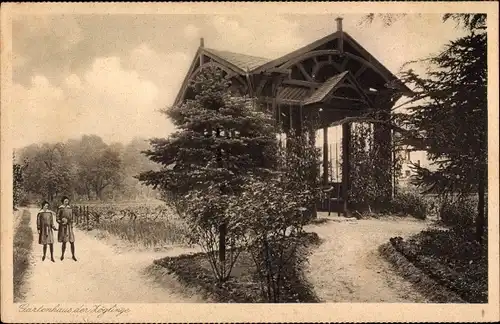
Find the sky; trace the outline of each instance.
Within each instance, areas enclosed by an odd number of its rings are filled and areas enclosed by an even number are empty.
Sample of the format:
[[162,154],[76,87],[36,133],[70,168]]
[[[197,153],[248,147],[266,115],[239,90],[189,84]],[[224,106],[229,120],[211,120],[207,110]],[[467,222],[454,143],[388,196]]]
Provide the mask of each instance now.
[[172,104],[199,45],[200,36],[204,38],[206,47],[265,57],[274,59],[336,31],[335,17],[342,16],[344,29],[391,71],[396,74],[405,62],[426,57],[440,50],[446,42],[462,34],[453,22],[443,23],[439,14],[406,16],[387,28],[380,19],[370,24],[362,24],[363,15],[326,14],[322,15],[279,15],[268,12],[264,14],[242,15],[154,15],[150,14],[62,15],[16,16],[13,22],[13,108],[12,112],[13,130],[12,139],[15,149],[33,143],[62,141],[88,134],[100,135],[104,141],[126,143],[135,137],[166,137],[174,131],[174,126],[159,110]]

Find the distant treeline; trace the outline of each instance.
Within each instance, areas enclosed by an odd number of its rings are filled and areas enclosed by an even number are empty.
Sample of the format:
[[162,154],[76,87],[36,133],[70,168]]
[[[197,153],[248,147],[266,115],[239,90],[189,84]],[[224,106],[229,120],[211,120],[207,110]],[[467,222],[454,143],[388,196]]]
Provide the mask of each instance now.
[[110,200],[126,200],[156,198],[157,192],[141,184],[135,177],[139,173],[149,170],[158,170],[158,166],[140,152],[149,149],[149,143],[147,139],[136,138],[126,145],[119,143],[106,144],[98,135],[84,135],[79,139],[56,143],[33,144],[14,152],[14,202],[20,205],[45,199],[53,201],[64,195],[70,196],[73,201]]

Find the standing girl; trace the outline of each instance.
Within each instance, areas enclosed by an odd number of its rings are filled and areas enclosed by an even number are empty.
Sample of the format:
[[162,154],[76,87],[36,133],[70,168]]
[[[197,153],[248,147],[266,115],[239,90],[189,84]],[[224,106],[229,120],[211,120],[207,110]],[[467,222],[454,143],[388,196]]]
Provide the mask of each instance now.
[[58,241],[62,243],[62,249],[61,260],[63,260],[66,248],[66,243],[69,242],[71,247],[72,259],[77,262],[75,255],[75,244],[74,246],[75,238],[73,228],[73,222],[74,220],[73,215],[72,208],[69,204],[69,198],[65,196],[61,200],[63,204],[59,208],[57,214],[56,220],[59,225]]
[[37,215],[37,228],[39,236],[39,244],[43,245],[43,252],[42,261],[44,261],[46,257],[47,244],[49,245],[51,258],[51,262],[55,262],[53,255],[53,245],[54,241],[53,230],[57,230],[54,224],[54,217],[53,212],[49,210],[49,204],[46,200],[42,204],[42,209]]

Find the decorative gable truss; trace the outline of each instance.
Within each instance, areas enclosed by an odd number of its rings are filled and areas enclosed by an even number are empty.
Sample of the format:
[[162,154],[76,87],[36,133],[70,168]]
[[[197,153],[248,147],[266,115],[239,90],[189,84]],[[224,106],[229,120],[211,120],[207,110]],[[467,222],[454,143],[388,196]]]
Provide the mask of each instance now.
[[[281,97],[286,102],[296,104],[307,99],[311,95],[333,76],[349,71],[340,88],[350,88],[359,94],[358,100],[363,100],[368,103],[376,101],[377,92],[383,91],[390,88],[402,94],[411,91],[403,84],[386,68],[346,32],[340,30],[284,56],[274,60],[242,54],[205,48],[202,41],[187,75],[176,99],[176,104],[186,97],[188,80],[197,75],[203,66],[214,66],[223,70],[232,81],[235,89],[243,95],[250,95],[269,100]],[[288,98],[282,94],[291,93],[293,98]]]

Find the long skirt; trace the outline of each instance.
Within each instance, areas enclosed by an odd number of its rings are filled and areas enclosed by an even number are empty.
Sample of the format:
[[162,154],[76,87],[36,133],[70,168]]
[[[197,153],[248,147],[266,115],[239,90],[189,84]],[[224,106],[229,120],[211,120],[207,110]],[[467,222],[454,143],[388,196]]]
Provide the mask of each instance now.
[[69,224],[61,224],[59,225],[58,236],[58,242],[75,242],[75,238],[73,230],[73,227]]
[[54,239],[53,230],[51,227],[47,226],[46,226],[40,231],[39,236],[39,241],[38,239],[39,244],[44,245],[48,244],[52,244],[54,243]]

